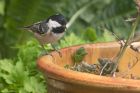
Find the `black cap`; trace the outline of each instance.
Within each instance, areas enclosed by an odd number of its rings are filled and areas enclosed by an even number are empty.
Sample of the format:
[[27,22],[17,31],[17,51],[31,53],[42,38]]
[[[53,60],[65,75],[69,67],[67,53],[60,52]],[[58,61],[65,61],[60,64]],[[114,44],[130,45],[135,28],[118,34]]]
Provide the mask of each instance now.
[[56,14],[51,16],[50,16],[47,21],[49,21],[49,19],[53,20],[61,24],[62,25],[66,25],[67,23],[66,19],[65,18],[62,14]]

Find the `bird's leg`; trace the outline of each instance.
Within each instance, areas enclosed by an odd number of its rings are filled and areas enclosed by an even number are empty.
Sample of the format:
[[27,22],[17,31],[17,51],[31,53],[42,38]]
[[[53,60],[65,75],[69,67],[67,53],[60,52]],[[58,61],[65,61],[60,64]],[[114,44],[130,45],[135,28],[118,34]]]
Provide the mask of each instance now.
[[57,52],[58,52],[60,57],[62,57],[62,53],[56,48],[54,44],[51,44],[52,48]]

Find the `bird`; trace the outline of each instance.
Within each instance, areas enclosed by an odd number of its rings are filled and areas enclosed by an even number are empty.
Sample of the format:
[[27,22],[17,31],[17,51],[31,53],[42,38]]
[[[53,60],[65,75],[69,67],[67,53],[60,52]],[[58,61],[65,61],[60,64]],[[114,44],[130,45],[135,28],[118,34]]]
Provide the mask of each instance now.
[[[53,15],[52,15],[46,19],[32,24],[33,25],[25,26],[24,25],[23,29],[27,30],[33,33],[35,37],[39,42],[43,49],[45,49],[44,45],[47,44],[51,44],[52,48],[57,51],[60,55],[62,55],[54,45],[56,43],[63,37],[66,31],[67,27],[66,28],[67,22],[67,21],[65,17],[61,14],[55,14]],[[46,50],[46,54],[50,54],[47,52]]]

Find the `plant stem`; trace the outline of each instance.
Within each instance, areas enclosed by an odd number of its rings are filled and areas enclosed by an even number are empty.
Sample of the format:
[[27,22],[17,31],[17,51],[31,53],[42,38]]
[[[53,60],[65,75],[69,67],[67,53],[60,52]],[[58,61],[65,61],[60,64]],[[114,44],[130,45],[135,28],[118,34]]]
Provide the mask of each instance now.
[[117,68],[119,63],[120,63],[120,61],[126,50],[128,45],[129,45],[130,40],[131,40],[134,35],[136,29],[139,21],[140,19],[139,15],[138,15],[135,22],[134,23],[132,27],[132,30],[129,35],[125,44],[120,50],[120,52],[119,52],[116,60],[115,61],[115,66],[113,70],[112,71],[113,74],[115,72]]
[[108,64],[110,62],[106,62],[106,63],[101,70],[100,75],[101,76],[104,70]]
[[69,28],[75,21],[86,9],[94,3],[96,2],[94,1],[95,2],[91,1],[93,2],[88,3],[77,11],[71,18],[67,25],[67,28]]

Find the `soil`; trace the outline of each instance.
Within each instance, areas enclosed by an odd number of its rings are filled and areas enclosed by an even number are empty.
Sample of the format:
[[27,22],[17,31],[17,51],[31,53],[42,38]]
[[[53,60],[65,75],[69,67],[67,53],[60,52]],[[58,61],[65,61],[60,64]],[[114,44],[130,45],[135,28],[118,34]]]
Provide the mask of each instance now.
[[[114,67],[114,62],[111,62],[113,61],[107,58],[99,58],[97,64],[88,64],[87,62],[83,61],[79,63],[75,63],[73,66],[67,65],[65,67],[66,69],[70,69],[76,71],[88,73],[102,76],[117,77],[125,78],[130,79],[135,79],[140,80],[140,77],[138,77],[132,74],[128,74],[128,71],[122,73],[121,71],[120,73],[118,68],[117,71],[115,73],[111,73]],[[132,68],[131,66],[130,70]]]

